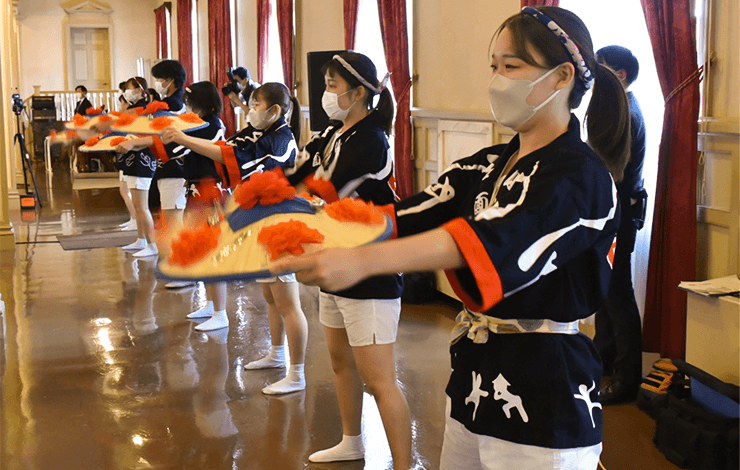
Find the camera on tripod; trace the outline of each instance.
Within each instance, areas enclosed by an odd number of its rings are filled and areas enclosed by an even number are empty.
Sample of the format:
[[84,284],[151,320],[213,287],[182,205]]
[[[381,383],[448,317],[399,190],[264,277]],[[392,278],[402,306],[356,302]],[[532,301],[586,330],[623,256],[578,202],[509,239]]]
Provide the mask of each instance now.
[[20,115],[25,108],[25,106],[19,94],[14,94],[12,95],[13,105],[13,111],[16,115]]
[[227,69],[227,74],[229,81],[221,90],[224,95],[227,96],[231,93],[239,94],[241,90],[241,86],[236,78],[233,73],[234,69],[232,66]]

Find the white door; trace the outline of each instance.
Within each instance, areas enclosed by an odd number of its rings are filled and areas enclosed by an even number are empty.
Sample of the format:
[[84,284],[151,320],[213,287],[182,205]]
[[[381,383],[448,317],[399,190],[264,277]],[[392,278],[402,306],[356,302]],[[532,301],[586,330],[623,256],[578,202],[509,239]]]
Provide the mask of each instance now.
[[108,29],[104,28],[70,28],[71,56],[70,60],[69,85],[70,90],[82,84],[89,90],[105,90],[111,88],[110,55]]

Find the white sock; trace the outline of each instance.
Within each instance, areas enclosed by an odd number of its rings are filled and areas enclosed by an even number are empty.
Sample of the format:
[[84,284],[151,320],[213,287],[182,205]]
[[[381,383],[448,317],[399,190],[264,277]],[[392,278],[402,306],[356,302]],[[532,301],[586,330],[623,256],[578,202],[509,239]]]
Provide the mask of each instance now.
[[270,395],[284,394],[302,390],[304,390],[306,386],[304,371],[304,364],[291,364],[289,371],[286,377],[275,383],[263,388],[263,393]]
[[208,301],[206,305],[203,307],[187,315],[187,318],[205,318],[213,316],[214,312],[215,312],[214,308],[213,301]]
[[358,460],[364,458],[364,448],[361,435],[357,436],[353,436],[343,435],[342,441],[337,445],[331,448],[315,452],[308,457],[309,461],[317,463],[326,462],[330,462],[350,460]]
[[228,317],[225,310],[221,310],[214,313],[212,317],[208,320],[194,327],[199,331],[207,331],[214,330],[227,327],[229,323]]
[[126,222],[119,225],[123,230],[134,230],[137,228],[137,224],[136,220],[132,219],[130,219],[130,220]]
[[144,257],[153,256],[158,254],[158,249],[156,243],[150,243],[143,249],[133,254],[133,257],[139,258]]
[[245,369],[253,370],[254,369],[276,368],[285,367],[285,345],[279,345],[277,346],[273,345],[269,354],[261,359],[249,363],[245,365]]
[[130,244],[123,247],[121,247],[125,250],[139,250],[143,249],[147,247],[147,243],[146,239],[142,238],[138,238],[136,241]]

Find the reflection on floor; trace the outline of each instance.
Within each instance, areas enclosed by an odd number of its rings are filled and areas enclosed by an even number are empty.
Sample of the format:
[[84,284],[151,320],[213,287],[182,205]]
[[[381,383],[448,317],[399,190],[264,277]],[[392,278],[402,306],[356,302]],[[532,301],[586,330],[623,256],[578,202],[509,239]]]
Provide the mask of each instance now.
[[[227,309],[231,321],[228,330],[205,333],[195,331],[185,315],[205,303],[204,285],[170,292],[154,276],[153,261],[135,258],[117,248],[64,251],[56,241],[56,235],[112,231],[127,218],[117,189],[74,190],[60,164],[45,181],[39,170],[45,207],[34,214],[14,214],[16,245],[0,253],[0,293],[6,305],[0,339],[0,365],[2,369],[0,467],[7,469],[208,469],[285,469],[378,470],[390,468],[390,453],[375,402],[366,393],[363,411],[366,460],[357,462],[311,465],[306,458],[312,452],[335,444],[342,437],[331,369],[322,326],[318,323],[317,289],[301,286],[301,302],[309,323],[309,344],[306,363],[307,390],[279,397],[263,395],[260,389],[282,377],[286,370],[244,371],[243,365],[266,354],[270,345],[266,308],[259,286],[254,283],[230,283]],[[444,389],[449,372],[448,337],[457,309],[450,299],[420,306],[404,305],[396,349],[398,377],[411,407],[416,468],[437,469],[443,432]],[[606,441],[604,462],[609,470],[647,466],[620,466],[622,446],[634,449],[633,442],[624,439],[638,439],[653,468],[674,468],[649,444],[651,423],[629,404],[611,421],[607,410],[607,431],[619,418],[638,428],[613,446]]]

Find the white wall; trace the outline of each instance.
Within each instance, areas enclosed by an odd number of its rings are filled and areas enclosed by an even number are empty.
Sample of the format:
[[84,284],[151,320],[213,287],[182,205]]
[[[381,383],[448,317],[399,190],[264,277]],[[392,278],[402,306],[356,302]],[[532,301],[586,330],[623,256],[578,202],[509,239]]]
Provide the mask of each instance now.
[[489,43],[497,27],[507,18],[519,10],[521,0],[470,0],[462,2],[453,2],[446,0],[414,0],[414,46],[413,57],[414,71],[419,75],[413,91],[414,107],[443,110],[488,111],[487,87],[491,74],[488,52]]
[[713,0],[713,22],[711,26],[710,48],[716,53],[716,59],[712,66],[710,73],[711,98],[708,115],[715,119],[728,119],[737,121],[740,114],[740,94],[738,90],[738,78],[740,78],[740,55],[737,48],[740,38],[738,23],[740,16],[740,3],[736,0]]
[[306,56],[308,52],[331,50],[344,50],[343,0],[296,0],[296,49],[294,53],[296,60],[297,79],[300,81],[297,90],[297,96],[303,106],[308,106],[308,78]]
[[[42,90],[61,90],[74,85],[66,83],[65,57],[66,56],[65,21],[67,15],[62,6],[69,8],[81,2],[60,2],[56,0],[24,0],[18,5],[21,58],[21,96],[26,97],[33,93],[33,85],[40,85]],[[110,16],[112,27],[111,41],[113,53],[111,71],[112,86],[116,87],[118,83],[136,74],[136,60],[141,57],[155,59],[156,53],[153,10],[162,1],[111,0],[107,3],[99,2],[113,10]]]

